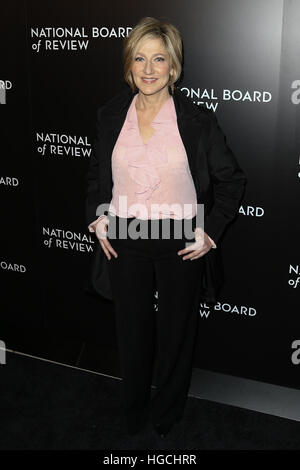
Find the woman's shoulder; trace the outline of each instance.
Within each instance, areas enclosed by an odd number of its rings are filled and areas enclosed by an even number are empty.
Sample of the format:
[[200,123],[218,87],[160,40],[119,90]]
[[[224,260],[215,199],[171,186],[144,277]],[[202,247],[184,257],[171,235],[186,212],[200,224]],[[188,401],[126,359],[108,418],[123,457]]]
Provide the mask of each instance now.
[[180,103],[180,111],[184,116],[191,117],[201,122],[206,121],[212,121],[216,119],[214,111],[213,111],[203,104],[196,104],[191,97],[186,95],[179,87],[175,87],[174,92],[174,99]]

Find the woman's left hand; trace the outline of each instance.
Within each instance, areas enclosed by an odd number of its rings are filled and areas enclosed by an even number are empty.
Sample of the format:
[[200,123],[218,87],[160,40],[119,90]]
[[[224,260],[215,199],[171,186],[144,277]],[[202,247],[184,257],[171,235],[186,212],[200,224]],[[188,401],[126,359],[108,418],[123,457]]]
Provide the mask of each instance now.
[[[196,226],[195,230],[195,242],[188,247],[178,252],[178,255],[183,255],[188,254],[183,257],[183,260],[189,259],[194,260],[199,258],[206,254],[213,246],[213,244],[210,240],[210,237],[200,228]],[[189,254],[186,253],[192,252],[193,252]]]

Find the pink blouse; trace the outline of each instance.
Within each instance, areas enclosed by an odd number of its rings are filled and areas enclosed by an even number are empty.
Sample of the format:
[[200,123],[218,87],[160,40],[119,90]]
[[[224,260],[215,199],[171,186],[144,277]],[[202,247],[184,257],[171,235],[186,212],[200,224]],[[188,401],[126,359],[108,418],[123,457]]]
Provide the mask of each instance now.
[[[151,126],[155,131],[148,141],[144,144],[139,130],[137,113],[135,105],[138,93],[133,98],[127,113],[126,118],[113,150],[112,155],[112,173],[113,183],[112,198],[109,208],[109,213],[121,217],[135,217],[142,219],[175,218],[173,219],[192,218],[197,214],[197,196],[186,153],[177,125],[177,117],[173,98],[171,94],[152,121]],[[105,216],[101,216],[89,225],[90,232],[94,232],[94,225]],[[212,239],[213,248],[217,247]]]

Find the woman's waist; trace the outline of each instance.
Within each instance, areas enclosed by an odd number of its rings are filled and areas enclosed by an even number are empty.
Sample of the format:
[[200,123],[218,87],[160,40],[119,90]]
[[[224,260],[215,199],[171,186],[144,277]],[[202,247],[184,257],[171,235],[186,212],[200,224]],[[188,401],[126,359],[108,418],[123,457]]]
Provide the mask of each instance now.
[[196,216],[189,218],[176,219],[172,217],[152,218],[144,219],[136,217],[125,217],[114,214],[108,214],[109,224],[108,229],[109,231],[108,235],[111,239],[114,232],[117,238],[123,233],[136,239],[138,234],[144,235],[144,238],[172,238],[194,240],[194,230],[197,224],[197,220]]

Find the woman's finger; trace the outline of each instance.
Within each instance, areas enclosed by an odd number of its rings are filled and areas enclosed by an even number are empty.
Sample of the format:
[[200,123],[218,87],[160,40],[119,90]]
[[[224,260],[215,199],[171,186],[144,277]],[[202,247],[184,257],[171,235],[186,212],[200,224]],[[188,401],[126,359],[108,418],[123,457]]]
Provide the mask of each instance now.
[[197,242],[195,242],[191,244],[187,247],[177,252],[177,254],[182,255],[180,254],[185,254],[191,251],[194,251],[200,247],[197,246]]
[[199,257],[201,257],[209,251],[211,247],[206,245],[205,247],[197,250],[195,250],[191,253],[183,257],[183,260],[190,259],[195,259]]
[[112,253],[116,259],[118,256],[117,252],[114,250],[110,243],[107,239],[101,239],[100,243],[104,250],[109,260],[111,258],[109,253]]
[[201,251],[199,254],[199,251],[194,252],[188,255],[183,257],[183,260],[190,259],[196,259],[196,257],[200,257],[204,255],[207,251]]
[[100,239],[99,242],[105,254],[110,261],[111,257],[109,251],[105,245],[103,239]]
[[195,252],[197,250],[204,250],[210,246],[206,244],[204,244],[201,242],[195,241],[197,242],[195,242],[191,244],[187,247],[183,249],[178,252],[179,255],[188,253],[191,251]]
[[116,257],[118,256],[117,253],[112,246],[108,239],[106,238],[103,242],[110,253],[111,253]]

